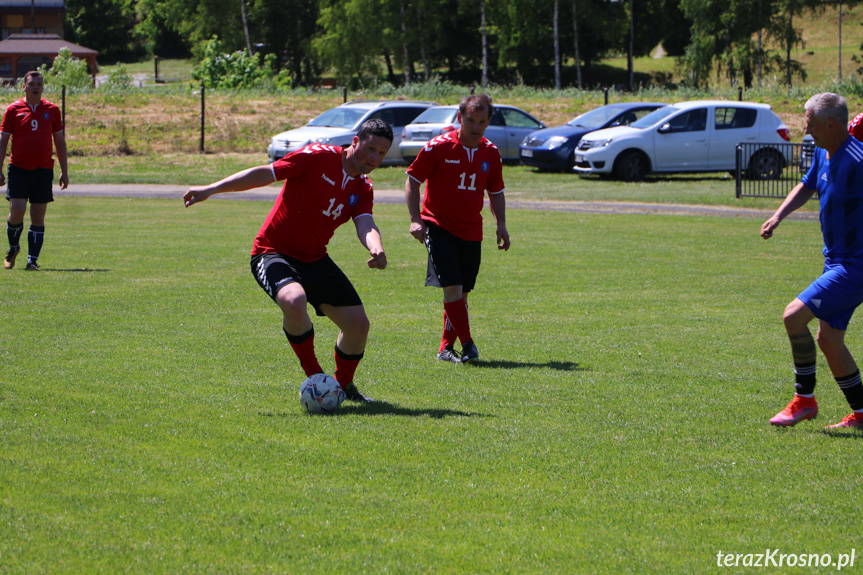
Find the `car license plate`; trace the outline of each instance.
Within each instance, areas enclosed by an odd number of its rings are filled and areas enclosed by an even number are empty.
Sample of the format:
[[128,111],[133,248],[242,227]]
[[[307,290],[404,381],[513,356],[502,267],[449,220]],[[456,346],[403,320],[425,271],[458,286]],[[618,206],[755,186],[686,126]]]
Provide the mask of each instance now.
[[533,157],[533,150],[526,149],[522,149],[520,154],[524,157],[531,158]]
[[431,131],[418,131],[414,133],[413,139],[416,141],[426,141],[430,139],[432,135]]

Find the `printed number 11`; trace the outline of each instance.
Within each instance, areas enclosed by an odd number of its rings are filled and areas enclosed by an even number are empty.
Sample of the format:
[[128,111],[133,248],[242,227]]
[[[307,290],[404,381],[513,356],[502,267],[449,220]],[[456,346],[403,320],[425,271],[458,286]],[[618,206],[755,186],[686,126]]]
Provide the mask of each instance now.
[[470,182],[469,186],[465,187],[465,182],[467,174],[463,172],[460,176],[460,184],[458,187],[458,189],[476,190],[475,185],[476,174],[474,173],[470,175]]

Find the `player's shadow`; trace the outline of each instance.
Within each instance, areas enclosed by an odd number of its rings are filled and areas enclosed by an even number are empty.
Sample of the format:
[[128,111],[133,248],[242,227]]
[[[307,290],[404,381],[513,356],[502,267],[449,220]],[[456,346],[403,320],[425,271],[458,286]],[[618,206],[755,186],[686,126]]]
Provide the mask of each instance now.
[[424,408],[422,409],[410,408],[392,404],[384,401],[374,401],[376,402],[356,405],[343,403],[340,409],[335,415],[339,413],[354,413],[366,415],[392,415],[408,417],[429,417],[435,419],[442,419],[446,417],[491,417],[485,414],[465,412],[457,410],[442,408]]
[[856,439],[858,440],[863,439],[863,433],[858,429],[849,429],[847,428],[843,430],[836,429],[838,430],[821,430],[821,433],[830,437],[840,439]]
[[75,268],[71,269],[49,268],[41,268],[42,272],[101,272],[107,272],[112,271],[108,269],[92,268]]
[[480,359],[480,360],[467,363],[466,365],[478,368],[495,368],[504,369],[527,368],[546,368],[561,371],[587,371],[587,368],[581,367],[577,362],[565,361],[533,362],[525,362],[506,360],[493,360],[489,361]]

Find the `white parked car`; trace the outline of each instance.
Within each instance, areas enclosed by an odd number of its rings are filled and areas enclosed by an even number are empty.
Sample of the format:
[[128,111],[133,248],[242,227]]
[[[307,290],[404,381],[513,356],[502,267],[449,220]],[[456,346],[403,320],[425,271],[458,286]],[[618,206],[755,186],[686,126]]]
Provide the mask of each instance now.
[[671,173],[733,171],[736,167],[736,148],[739,143],[757,144],[749,157],[743,158],[743,169],[747,177],[754,179],[777,179],[791,158],[791,146],[783,146],[790,141],[788,128],[767,104],[727,101],[714,101],[704,100],[683,102],[660,108],[628,126],[615,127],[592,132],[584,136],[576,149],[574,170],[581,174],[599,174],[612,175],[624,181],[640,181],[647,173]]
[[394,141],[382,165],[404,164],[399,148],[403,128],[416,118],[420,113],[436,104],[432,102],[414,101],[356,101],[346,103],[325,112],[300,128],[280,133],[273,137],[268,148],[268,156],[271,163],[310,143],[317,143],[345,147],[349,146],[364,121],[371,119],[383,119],[393,128]]
[[[527,135],[546,126],[542,122],[518,107],[494,104],[492,116],[484,136],[498,148],[504,161],[516,162],[519,158],[519,146]],[[402,156],[407,163],[411,163],[430,139],[448,131],[457,129],[459,125],[457,119],[458,105],[429,107],[409,125],[404,128],[399,145]]]

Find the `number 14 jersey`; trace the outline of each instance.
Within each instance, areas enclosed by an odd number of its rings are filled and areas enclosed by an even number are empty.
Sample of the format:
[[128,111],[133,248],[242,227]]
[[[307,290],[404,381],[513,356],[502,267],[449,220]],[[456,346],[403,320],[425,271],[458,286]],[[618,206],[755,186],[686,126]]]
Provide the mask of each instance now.
[[478,148],[468,149],[459,142],[456,131],[451,131],[434,138],[427,143],[407,171],[408,176],[421,183],[427,181],[421,212],[421,217],[466,240],[482,241],[482,210],[485,190],[491,195],[502,193],[505,187],[502,175],[502,160],[498,148],[483,137]]
[[353,218],[372,215],[373,201],[373,191],[371,182],[367,176],[349,177],[344,171],[342,161],[342,147],[313,144],[291,153],[271,165],[276,180],[286,180],[283,188],[255,240],[252,255],[267,253],[281,253],[308,263],[317,261],[327,254],[326,246],[339,226]]

